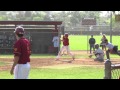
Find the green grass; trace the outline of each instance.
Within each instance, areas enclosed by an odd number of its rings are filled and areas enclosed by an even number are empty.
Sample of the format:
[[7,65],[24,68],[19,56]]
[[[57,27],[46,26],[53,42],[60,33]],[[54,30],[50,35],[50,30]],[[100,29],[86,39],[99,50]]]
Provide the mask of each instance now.
[[[88,37],[85,35],[70,35],[69,38],[70,46],[70,50],[87,50],[87,45],[88,47],[89,50],[89,46],[88,41],[90,37],[89,35]],[[112,36],[112,44],[114,45],[118,45],[118,50],[120,46],[120,36]],[[96,39],[96,43],[100,44],[101,42],[101,40],[102,36],[99,36],[97,35],[93,37]],[[110,36],[106,36],[109,41],[110,41]],[[62,44],[61,43],[61,45],[62,45]]]
[[[104,75],[104,71],[103,67],[86,66],[79,66],[79,67],[63,68],[56,68],[58,69],[54,68],[43,68],[35,69],[31,69],[29,77],[29,79],[103,79]],[[0,79],[13,79],[13,76],[9,74],[9,71],[1,71],[0,74]]]
[[5,62],[1,62],[0,60],[0,66],[3,66],[7,64]]

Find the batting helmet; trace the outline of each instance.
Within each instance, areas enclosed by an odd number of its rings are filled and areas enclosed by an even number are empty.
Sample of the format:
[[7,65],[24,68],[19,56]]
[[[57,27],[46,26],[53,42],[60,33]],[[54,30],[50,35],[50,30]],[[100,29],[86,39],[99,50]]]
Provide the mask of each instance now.
[[65,37],[68,37],[68,33],[65,33]]
[[20,26],[18,26],[17,28],[16,26],[14,33],[19,34],[24,34],[25,32],[24,33],[24,28]]
[[95,44],[95,48],[99,48],[99,44]]

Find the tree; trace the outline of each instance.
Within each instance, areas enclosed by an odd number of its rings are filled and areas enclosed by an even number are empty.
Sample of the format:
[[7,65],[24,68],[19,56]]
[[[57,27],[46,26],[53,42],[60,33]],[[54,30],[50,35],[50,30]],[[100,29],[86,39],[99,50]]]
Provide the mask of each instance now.
[[31,17],[32,15],[31,11],[25,11],[25,17]]
[[51,18],[50,11],[44,11],[45,14],[44,19],[46,21],[51,21]]

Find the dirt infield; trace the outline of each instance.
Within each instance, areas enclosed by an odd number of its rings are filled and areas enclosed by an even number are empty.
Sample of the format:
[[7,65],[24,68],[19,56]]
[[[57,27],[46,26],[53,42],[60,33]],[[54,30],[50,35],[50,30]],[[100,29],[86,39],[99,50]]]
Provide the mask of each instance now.
[[[88,59],[75,59],[75,61],[70,62],[72,63],[67,62],[63,62],[63,60],[68,60],[68,58],[60,59],[60,61],[55,61],[55,59],[53,58],[31,58],[31,62],[30,63],[32,68],[36,68],[40,67],[49,66],[60,65],[65,64],[80,65],[101,65],[104,63],[96,62],[95,63],[92,59],[86,60]],[[2,66],[0,66],[0,70],[9,70],[11,68],[13,61],[12,63],[12,59],[2,58],[0,58],[0,62],[5,62],[6,65]]]
[[[55,58],[31,58],[31,60],[30,65],[31,63],[31,68],[35,68],[48,66],[61,65],[61,66],[64,65],[72,65],[70,66],[75,65],[96,65],[96,66],[100,65],[104,66],[104,62],[98,62],[93,60],[93,58],[79,58],[75,59],[75,61],[70,62],[72,63],[66,62],[61,61],[64,60],[73,60],[70,58],[61,58],[60,61],[55,61]],[[6,64],[2,66],[1,64],[0,69],[1,70],[10,70],[11,66],[12,66],[13,60],[12,58],[0,58],[0,62],[4,62]],[[74,54],[77,55],[77,54],[84,55],[84,54],[88,55],[90,55],[86,53],[88,52],[83,51],[82,53],[81,51],[79,52],[80,51],[75,51]],[[111,62],[115,63],[119,63],[119,60],[117,59],[115,59]]]

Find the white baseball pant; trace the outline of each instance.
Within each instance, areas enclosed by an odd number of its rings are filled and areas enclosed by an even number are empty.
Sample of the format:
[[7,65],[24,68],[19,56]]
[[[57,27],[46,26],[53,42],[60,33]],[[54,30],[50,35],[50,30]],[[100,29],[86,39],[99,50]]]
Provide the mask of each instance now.
[[14,73],[14,79],[28,79],[30,68],[30,64],[28,63],[26,64],[18,64],[15,66]]
[[67,53],[71,56],[72,56],[73,59],[74,57],[74,56],[70,51],[69,46],[62,46],[62,47],[59,52],[57,58],[58,60],[60,58],[61,54],[62,51],[63,53],[64,49],[66,49]]

